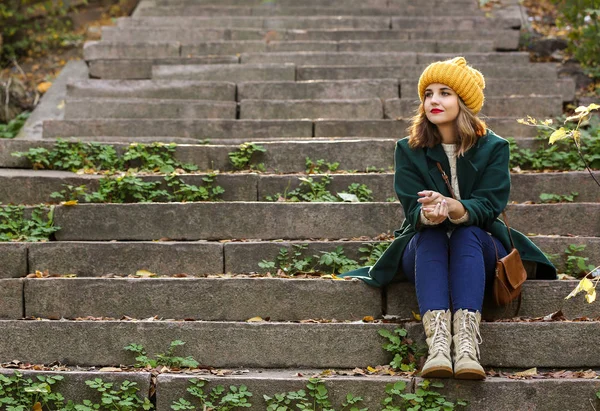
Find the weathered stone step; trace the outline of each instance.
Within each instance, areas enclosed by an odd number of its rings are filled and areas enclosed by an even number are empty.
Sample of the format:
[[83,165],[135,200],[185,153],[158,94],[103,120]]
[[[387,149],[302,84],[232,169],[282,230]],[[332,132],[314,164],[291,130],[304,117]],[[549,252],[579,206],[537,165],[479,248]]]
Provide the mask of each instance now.
[[[305,161],[308,156],[312,161],[323,160],[330,163],[339,162],[339,170],[355,170],[359,172],[366,172],[367,167],[386,170],[391,170],[394,164],[393,152],[397,138],[386,138],[360,139],[327,139],[311,138],[304,140],[299,140],[279,142],[267,142],[261,143],[266,149],[266,153],[256,153],[252,159],[253,163],[264,163],[267,170],[277,173],[297,173],[306,171]],[[177,145],[174,157],[184,163],[189,162],[198,165],[200,170],[211,170],[234,171],[227,154],[238,149],[237,145],[186,145]],[[35,147],[43,147],[49,149],[55,145],[54,141],[44,140],[0,140],[0,168],[31,168],[32,166],[26,158],[11,156],[15,152],[24,152]],[[122,152],[128,147],[129,143],[111,143],[118,152]],[[541,142],[531,139],[519,139],[517,143],[527,142],[539,144]],[[405,129],[407,125],[395,121],[396,127]],[[6,175],[10,175],[11,171],[5,171]],[[403,134],[396,132],[402,139]],[[522,178],[517,175],[513,178]]]
[[380,80],[359,80],[337,81],[321,81],[297,82],[293,81],[283,82],[243,82],[237,84],[237,95],[238,101],[250,99],[267,100],[325,99],[357,99],[374,98],[385,99],[399,97],[399,82],[395,79],[382,79]]
[[[65,171],[28,170],[16,169],[0,169],[0,203],[27,204],[35,204],[57,201],[49,196],[54,192],[60,192],[67,185],[77,186],[84,185],[91,191],[98,190],[98,180],[103,176],[97,175],[78,175]],[[511,175],[511,201],[520,202],[541,202],[540,197],[541,193],[568,195],[572,192],[578,192],[573,202],[600,202],[600,191],[590,175],[586,172],[527,173]],[[213,185],[223,187],[225,193],[218,198],[227,201],[264,201],[266,197],[284,193],[296,189],[301,183],[300,178],[306,178],[306,174],[290,175],[277,175],[246,173],[239,174],[220,173],[215,178]],[[348,186],[353,183],[364,184],[372,191],[373,201],[384,202],[395,197],[393,180],[394,176],[389,170],[393,167],[389,166],[384,172],[339,174],[332,175],[328,189],[333,193],[346,191]],[[181,175],[181,179],[188,184],[203,185],[202,179],[206,174]],[[162,181],[161,188],[167,189],[163,176],[139,176],[145,181]],[[309,175],[316,181],[320,181],[322,174]],[[600,180],[600,172],[595,172],[596,178]],[[362,171],[369,166],[365,165]]]
[[[394,51],[371,52],[363,51],[341,51],[336,53],[312,52],[282,52],[260,53],[241,53],[241,64],[258,63],[293,63],[300,66],[397,66],[417,65],[419,74],[428,63],[451,58],[453,54],[428,52]],[[474,52],[467,52],[463,55],[471,64],[482,70],[487,65],[513,65],[519,67],[531,67],[528,54],[521,52],[508,52],[504,53],[492,52],[488,53]],[[389,76],[386,78],[395,78],[400,76]],[[503,77],[511,77],[506,73]],[[405,42],[395,42],[400,45]],[[551,65],[556,68],[555,64]]]
[[[274,321],[297,321],[317,318],[360,321],[367,316],[381,319],[382,313],[411,321],[413,312],[418,312],[418,305],[413,284],[396,283],[386,289],[370,287],[359,280],[341,281],[321,279],[245,278],[60,278],[11,280],[0,280],[4,294],[9,288],[6,284],[18,282],[19,287],[14,287],[13,295],[23,298],[18,307],[20,315],[11,317],[11,300],[4,299],[0,305],[0,319],[15,319],[35,317],[49,319],[73,319],[86,317],[131,318],[141,319],[150,317],[212,321],[244,321],[256,316]],[[568,300],[564,299],[577,285],[579,281],[531,280],[525,283],[519,317],[542,317],[561,310],[566,318],[600,318],[600,306],[586,302],[582,296]],[[510,318],[515,314],[515,307],[495,307],[488,300],[482,315],[487,319]],[[183,295],[199,295],[202,299],[184,299]]]
[[[152,3],[157,6],[187,6],[191,5],[216,6],[271,7],[275,6],[284,7],[297,6],[298,2],[294,0],[278,0],[277,4],[272,4],[266,3],[262,0],[185,0],[156,0]],[[333,7],[356,8],[364,7],[395,8],[403,7],[413,4],[408,0],[310,0],[303,0],[301,4],[305,7]],[[470,0],[459,0],[451,2],[447,0],[435,0],[427,5],[446,6],[453,4],[462,4],[471,5],[474,3]]]
[[331,16],[263,17],[217,16],[205,17],[171,17],[167,19],[163,17],[117,18],[117,26],[121,28],[142,27],[176,27],[230,28],[234,27],[276,29],[338,29],[342,28],[353,29],[374,29],[383,30],[390,29],[392,18],[383,16]]
[[[598,379],[562,378],[546,378],[524,379],[493,377],[488,376],[485,381],[470,381],[449,379],[441,381],[445,387],[433,389],[450,401],[455,402],[459,399],[467,401],[467,410],[490,411],[509,411],[531,409],[542,409],[548,411],[590,411],[590,404],[598,403],[593,394],[600,388],[600,383]],[[217,385],[232,386],[245,385],[253,395],[251,399],[254,408],[267,409],[262,395],[272,396],[277,394],[306,389],[307,377],[320,374],[321,370],[250,370],[249,373],[222,377],[210,376],[205,377],[210,381],[205,385],[209,389]],[[402,381],[406,382],[406,393],[415,391],[422,378],[404,379],[397,376],[350,376],[346,374],[323,379],[330,399],[336,407],[346,400],[345,395],[351,393],[364,399],[357,406],[377,410],[383,409],[381,402],[386,396],[385,391],[386,385]],[[195,399],[189,393],[183,394],[189,385],[190,376],[178,374],[161,374],[158,376],[157,405],[158,409],[168,409],[172,403],[182,397],[194,404]]]
[[[172,99],[236,101],[236,84],[229,82],[212,82],[169,80],[96,80],[90,79],[72,82],[67,84],[67,98],[134,98],[157,99]],[[389,98],[394,97],[388,94]]]
[[[375,60],[373,65],[362,65],[357,64],[347,65],[318,65],[301,65],[297,67],[296,81],[325,80],[364,79],[393,78],[417,81],[426,64],[413,64],[399,65],[397,61],[389,65]],[[550,84],[555,84],[557,80],[556,65],[552,63],[520,64],[488,64],[482,63],[475,66],[483,73],[486,79],[534,79],[539,80],[543,79]]]
[[380,119],[384,118],[384,110],[382,102],[379,98],[361,99],[327,100],[255,100],[249,99],[240,101],[240,119],[314,119],[318,118],[331,119]]
[[125,29],[106,25],[102,30],[102,40],[109,42],[127,42],[154,41],[190,43],[208,42],[228,40],[238,41],[243,40],[260,40],[271,39],[277,41],[316,41],[381,40],[427,40],[433,37],[440,38],[450,38],[454,40],[470,40],[474,38],[481,40],[493,40],[495,49],[514,50],[518,48],[519,32],[511,29],[475,30],[467,30],[451,31],[438,28],[427,30],[408,29],[378,30],[352,30],[344,29],[322,30],[284,30],[270,31],[262,29],[226,28],[168,28],[162,27],[157,29],[139,28],[131,28]]
[[[275,203],[253,202],[216,202],[218,203],[85,204],[74,206],[57,206],[54,212],[54,224],[62,229],[54,235],[58,241],[154,240],[165,238],[173,240],[277,239],[344,238],[364,236],[373,237],[397,227],[402,218],[401,205],[394,203]],[[594,215],[600,212],[600,203],[579,203],[574,204],[524,205],[510,205],[507,209],[511,219],[511,226],[525,233],[552,235],[600,236],[600,220],[572,220],[571,215]]]
[[[217,367],[254,367],[277,368],[301,367],[332,368],[349,368],[388,363],[392,357],[380,348],[384,340],[377,334],[380,329],[393,330],[397,324],[289,323],[264,322],[260,323],[145,321],[141,322],[99,321],[0,321],[0,325],[5,332],[0,335],[0,361],[5,362],[17,359],[24,362],[39,363],[57,362],[73,365],[113,365],[134,363],[134,354],[122,350],[127,344],[135,343],[143,345],[150,356],[163,351],[174,339],[187,342],[184,355],[190,355],[202,364]],[[598,322],[555,322],[537,323],[502,322],[481,324],[481,364],[487,367],[599,367],[600,357],[590,348],[600,337]],[[420,323],[398,324],[407,328],[410,337],[424,345],[423,329]],[[32,345],[31,340],[45,343]],[[311,341],[308,350],[306,341]]]
[[[367,254],[359,250],[374,241],[314,241],[275,241],[238,242],[170,242],[166,241],[154,242],[57,242],[35,243],[0,243],[3,257],[3,264],[0,268],[0,278],[18,278],[37,271],[47,271],[54,275],[74,274],[80,277],[94,277],[112,275],[134,275],[139,269],[145,269],[162,276],[170,276],[181,274],[196,276],[231,273],[254,273],[263,271],[258,264],[264,260],[273,261],[282,247],[294,251],[294,245],[306,245],[305,256],[319,255],[323,252],[330,252],[341,246],[346,256],[362,264]],[[589,258],[589,264],[600,264],[600,237],[532,236],[532,240],[545,252],[550,255],[557,255],[555,262],[559,272],[565,272],[566,255],[565,251],[571,244],[587,246],[579,255]],[[20,303],[14,306],[20,313],[22,308]],[[530,278],[535,278],[535,272],[529,271]],[[328,267],[321,267],[326,273]],[[102,261],[101,265],[96,263]]]
[[[165,137],[164,141],[177,141],[177,137],[194,138],[198,140],[210,139],[242,139],[246,141],[264,138],[331,137],[394,137],[401,138],[406,136],[406,123],[393,120],[315,120],[252,120],[248,119],[230,120],[207,119],[203,120],[181,119],[92,119],[88,120],[44,120],[43,138],[52,138],[109,136],[122,137],[127,141],[135,140],[135,137]],[[536,129],[518,124],[515,118],[488,118],[485,123],[499,135],[506,137],[532,137],[536,135]]]
[[249,64],[225,64],[203,65],[154,65],[152,68],[152,79],[159,79],[193,80],[212,81],[294,81],[296,78],[296,68],[294,64],[280,63],[269,63],[265,64],[261,63],[251,63]]
[[[101,98],[91,97],[89,98],[68,98],[65,102],[65,111],[64,118],[68,120],[107,118],[125,118],[129,119],[138,118],[154,118],[197,119],[202,118],[211,119],[237,119],[237,102],[198,100],[193,101],[187,100],[131,98]],[[381,115],[383,111],[380,103]]]
[[419,29],[424,30],[443,26],[446,30],[497,29],[501,28],[508,29],[521,27],[521,19],[491,19],[483,17],[461,16],[436,17],[432,16],[423,17],[417,16],[402,17],[368,16],[326,16],[262,17],[258,16],[248,17],[233,16],[189,17],[173,17],[167,18],[161,17],[117,18],[117,27],[122,28],[147,27],[214,28],[251,28],[274,29],[367,29],[371,30],[408,29]]
[[[498,116],[521,116],[530,115],[534,117],[555,117],[562,114],[562,96],[556,95],[514,96],[509,96],[497,97],[493,95],[486,98],[484,104],[481,114],[483,116],[489,115]],[[393,98],[384,101],[385,117],[393,119],[398,118],[408,118],[415,114],[415,108],[418,102],[413,98]]]
[[264,7],[216,6],[189,5],[185,7],[169,6],[144,7],[137,10],[136,14],[139,18],[158,16],[166,17],[223,16],[296,16],[389,16],[390,14],[406,16],[437,16],[444,15],[461,17],[466,15],[476,17],[484,15],[476,6],[476,4],[458,3],[454,5],[450,3],[444,7],[443,13],[435,6],[431,7],[416,5],[405,5],[402,9],[374,8],[362,7],[358,8],[342,7],[308,7],[304,6]]
[[200,56],[202,57],[184,58],[150,59],[143,60],[137,59],[105,60],[93,60],[88,62],[90,78],[117,79],[129,79],[133,80],[142,79],[148,79],[152,78],[152,69],[153,65],[179,65],[183,64],[204,65],[210,64],[225,65],[238,65],[239,61],[239,56]]

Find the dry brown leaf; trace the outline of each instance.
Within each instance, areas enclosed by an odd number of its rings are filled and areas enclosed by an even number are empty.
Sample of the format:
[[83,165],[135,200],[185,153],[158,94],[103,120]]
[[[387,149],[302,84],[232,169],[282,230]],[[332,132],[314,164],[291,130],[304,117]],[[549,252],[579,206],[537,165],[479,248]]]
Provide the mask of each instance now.
[[537,375],[537,368],[533,368],[523,371],[514,373],[513,375],[517,377],[528,377],[532,376]]
[[37,91],[42,94],[46,93],[52,85],[52,83],[50,82],[43,82],[37,85]]
[[100,369],[99,368],[99,372],[122,372],[122,370],[121,368],[113,367],[104,367]]
[[363,317],[362,321],[365,322],[371,322],[375,321],[374,317],[370,316],[367,316]]

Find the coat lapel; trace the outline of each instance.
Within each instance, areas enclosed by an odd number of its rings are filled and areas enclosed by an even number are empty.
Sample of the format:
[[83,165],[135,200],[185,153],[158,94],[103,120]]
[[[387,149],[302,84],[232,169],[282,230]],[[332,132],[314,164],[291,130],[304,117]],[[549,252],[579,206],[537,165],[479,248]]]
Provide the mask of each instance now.
[[450,196],[450,193],[441,174],[436,165],[439,162],[450,179],[450,169],[448,159],[440,143],[431,148],[426,148],[426,155],[428,158],[427,164],[429,168],[429,174],[435,186],[436,190],[446,196]]
[[477,144],[466,152],[464,156],[460,156],[457,160],[457,172],[459,183],[459,187],[461,198],[468,198],[471,194],[476,177],[479,170],[472,161],[472,157],[477,150],[479,145],[479,141]]

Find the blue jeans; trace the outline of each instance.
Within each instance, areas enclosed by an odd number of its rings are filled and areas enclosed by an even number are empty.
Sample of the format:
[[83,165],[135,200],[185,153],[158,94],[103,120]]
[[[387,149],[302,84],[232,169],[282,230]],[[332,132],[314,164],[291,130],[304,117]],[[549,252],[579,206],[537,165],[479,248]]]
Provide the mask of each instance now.
[[501,242],[477,226],[459,226],[454,230],[449,239],[445,228],[426,228],[414,236],[405,249],[402,259],[402,269],[408,281],[414,283],[421,316],[430,310],[449,310],[451,300],[453,311],[464,309],[481,312],[487,283],[491,284],[494,277],[496,261],[496,243],[499,258],[504,257],[507,253]]

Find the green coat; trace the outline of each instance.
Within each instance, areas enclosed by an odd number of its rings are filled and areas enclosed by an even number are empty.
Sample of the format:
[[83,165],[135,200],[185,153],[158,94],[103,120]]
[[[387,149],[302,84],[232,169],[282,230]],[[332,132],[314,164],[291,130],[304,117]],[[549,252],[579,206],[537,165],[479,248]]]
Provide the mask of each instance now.
[[[397,280],[396,275],[400,270],[402,254],[405,248],[416,232],[428,228],[420,223],[420,214],[421,204],[417,202],[419,190],[433,190],[451,198],[450,193],[436,165],[438,161],[451,180],[450,168],[447,156],[440,144],[432,148],[410,149],[407,137],[397,142],[395,153],[395,190],[404,210],[405,219],[400,228],[394,232],[395,240],[374,265],[349,272],[344,275],[359,278],[371,285],[380,287]],[[498,217],[507,205],[510,192],[509,143],[489,130],[469,151],[457,159],[457,170],[461,202],[469,214],[469,220],[465,225],[475,225],[487,231],[500,240],[507,250],[511,249],[509,236],[505,225]],[[534,243],[526,236],[511,228],[513,240],[523,260],[537,263],[536,279],[556,279],[556,269]],[[449,228],[455,225],[446,220],[443,224]]]

